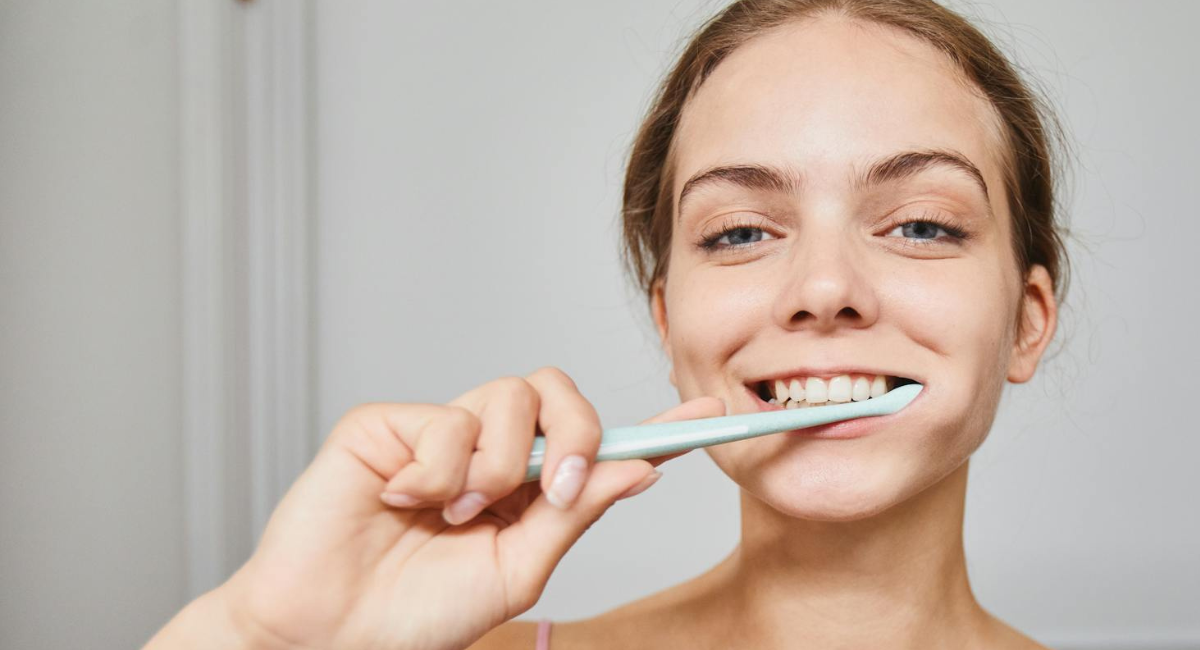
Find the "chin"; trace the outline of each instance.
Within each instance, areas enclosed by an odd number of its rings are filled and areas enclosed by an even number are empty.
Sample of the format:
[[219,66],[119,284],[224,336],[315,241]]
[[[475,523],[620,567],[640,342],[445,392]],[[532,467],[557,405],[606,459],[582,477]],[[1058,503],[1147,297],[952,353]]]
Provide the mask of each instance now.
[[922,487],[913,482],[919,478],[899,468],[845,456],[814,457],[810,454],[802,459],[797,458],[760,470],[755,480],[738,481],[749,494],[788,517],[814,521],[843,522],[865,519],[878,515],[920,491]]
[[844,522],[866,519],[877,515],[903,500],[900,496],[890,490],[864,486],[851,490],[821,488],[796,490],[781,486],[777,489],[770,489],[767,493],[771,496],[766,502],[780,512],[791,517],[815,521]]
[[809,521],[832,522],[847,522],[863,520],[876,516],[890,508],[895,503],[876,500],[866,500],[859,502],[841,501],[831,503],[827,502],[815,504],[810,503],[800,504],[770,504],[781,513],[793,518]]

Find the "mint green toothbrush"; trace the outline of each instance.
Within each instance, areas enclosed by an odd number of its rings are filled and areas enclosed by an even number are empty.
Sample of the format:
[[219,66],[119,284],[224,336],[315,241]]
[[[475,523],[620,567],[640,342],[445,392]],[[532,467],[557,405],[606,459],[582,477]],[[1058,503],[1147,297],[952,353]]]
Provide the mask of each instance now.
[[[882,396],[858,402],[850,402],[798,409],[790,409],[681,421],[609,428],[603,431],[597,461],[653,457],[775,433],[863,417],[885,415],[897,412],[909,404],[924,389],[920,383],[910,383],[895,388]],[[545,453],[545,437],[537,436],[534,441],[524,483],[540,478]]]

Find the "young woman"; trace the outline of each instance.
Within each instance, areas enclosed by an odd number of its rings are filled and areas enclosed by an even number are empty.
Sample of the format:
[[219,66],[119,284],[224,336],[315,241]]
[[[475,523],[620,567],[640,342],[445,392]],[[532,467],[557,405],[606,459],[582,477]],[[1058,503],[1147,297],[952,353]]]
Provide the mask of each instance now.
[[[1005,382],[1029,381],[1055,331],[1065,260],[1056,222],[1050,116],[988,40],[962,18],[928,0],[744,0],[731,5],[699,31],[669,74],[632,148],[624,199],[626,261],[645,292],[682,402],[655,421],[715,416],[868,397],[873,384],[907,378],[926,386],[918,399],[898,414],[704,448],[741,491],[741,541],[731,556],[689,582],[584,621],[550,622],[508,622],[534,605],[561,556],[609,506],[652,485],[665,458],[594,463],[601,430],[596,412],[567,375],[553,368],[487,383],[446,404],[371,404],[350,411],[278,507],[254,556],[225,584],[189,605],[150,643],[152,647],[457,648],[636,648],[1041,648],[989,613],[972,597],[961,540],[969,459],[988,435]],[[546,472],[539,483],[520,484],[533,437],[540,431],[547,438]]]

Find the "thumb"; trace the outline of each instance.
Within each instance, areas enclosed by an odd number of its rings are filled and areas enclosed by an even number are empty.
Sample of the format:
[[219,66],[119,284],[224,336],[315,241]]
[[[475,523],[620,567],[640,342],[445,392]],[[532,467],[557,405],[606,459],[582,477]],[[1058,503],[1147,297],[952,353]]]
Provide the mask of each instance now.
[[497,559],[504,577],[510,615],[515,616],[536,604],[555,566],[582,535],[623,493],[656,472],[646,460],[631,459],[616,461],[603,461],[594,464],[583,488],[573,504],[564,511],[551,504],[541,493],[524,512],[520,520],[497,533]]
[[[503,569],[510,597],[510,611],[523,612],[536,603],[557,564],[588,528],[596,521],[617,501],[648,488],[657,472],[654,465],[687,452],[678,453],[647,460],[635,459],[594,463],[583,489],[573,504],[566,511],[553,506],[542,493],[521,515],[520,520],[497,534],[498,559]],[[720,416],[726,414],[726,405],[720,398],[702,397],[681,404],[641,423],[646,424]]]

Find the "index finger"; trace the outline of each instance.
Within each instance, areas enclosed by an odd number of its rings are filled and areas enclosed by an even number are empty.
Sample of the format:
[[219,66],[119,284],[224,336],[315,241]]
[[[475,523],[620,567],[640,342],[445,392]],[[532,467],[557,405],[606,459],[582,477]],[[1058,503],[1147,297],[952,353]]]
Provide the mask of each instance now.
[[[687,401],[638,424],[649,424],[694,419],[706,417],[716,417],[715,412],[727,413],[728,409],[725,401],[720,398],[705,396]],[[656,467],[668,461],[693,451],[689,449],[682,451],[646,459],[651,465]]]
[[[541,483],[543,493],[552,504],[560,508],[566,508],[573,502],[585,484],[592,464],[599,448],[602,431],[598,414],[590,402],[581,394],[573,380],[563,371],[555,367],[543,367],[526,378],[544,397],[538,417],[538,423],[544,434],[546,443]],[[565,466],[562,462],[573,456],[579,457]]]

